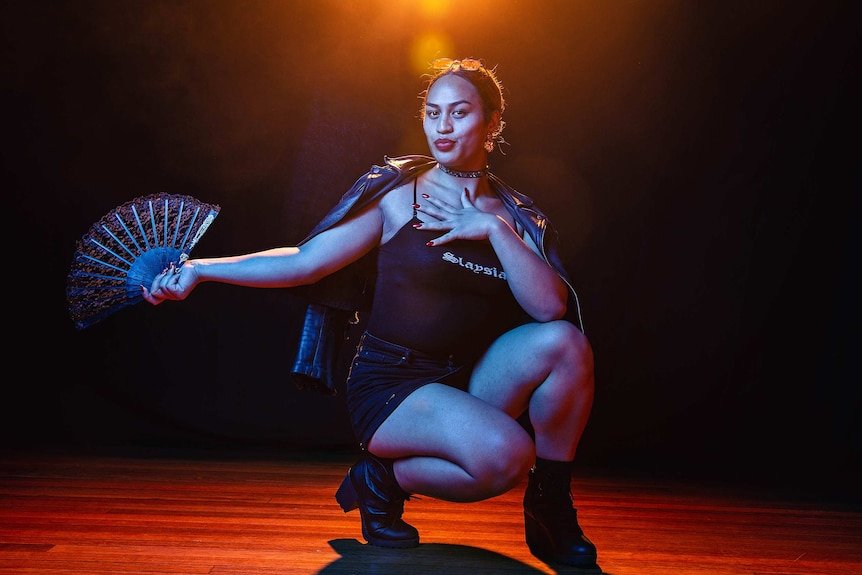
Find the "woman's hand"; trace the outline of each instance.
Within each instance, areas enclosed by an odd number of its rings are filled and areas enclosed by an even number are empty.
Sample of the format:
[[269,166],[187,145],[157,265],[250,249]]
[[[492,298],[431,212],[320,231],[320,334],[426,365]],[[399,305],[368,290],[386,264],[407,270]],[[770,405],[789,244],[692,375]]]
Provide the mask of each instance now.
[[413,226],[419,229],[432,231],[441,230],[447,232],[427,243],[435,246],[444,244],[457,239],[478,240],[488,239],[492,232],[501,225],[506,225],[504,221],[494,214],[482,211],[476,207],[469,197],[466,187],[460,197],[460,205],[453,205],[447,202],[423,194],[424,203],[416,210],[434,219]]
[[543,322],[562,318],[566,310],[568,292],[565,284],[554,270],[541,256],[535,244],[529,243],[518,235],[508,222],[494,213],[480,211],[470,199],[465,188],[460,199],[460,207],[423,194],[424,202],[417,210],[435,219],[415,226],[424,230],[445,230],[444,234],[428,243],[435,246],[457,239],[479,240],[488,238],[506,274],[509,286],[521,307],[533,318]]
[[198,283],[198,275],[193,262],[190,260],[179,266],[175,266],[172,262],[166,270],[156,276],[149,287],[141,285],[142,294],[144,299],[153,305],[158,305],[166,300],[184,300]]

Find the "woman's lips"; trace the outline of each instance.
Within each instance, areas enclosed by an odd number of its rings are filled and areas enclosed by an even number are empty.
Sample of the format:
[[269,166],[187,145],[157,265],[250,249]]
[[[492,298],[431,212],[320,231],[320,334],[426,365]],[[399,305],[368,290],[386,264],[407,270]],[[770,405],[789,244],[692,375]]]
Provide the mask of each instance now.
[[453,140],[443,139],[435,140],[434,144],[437,149],[441,151],[449,151],[454,147],[455,143]]

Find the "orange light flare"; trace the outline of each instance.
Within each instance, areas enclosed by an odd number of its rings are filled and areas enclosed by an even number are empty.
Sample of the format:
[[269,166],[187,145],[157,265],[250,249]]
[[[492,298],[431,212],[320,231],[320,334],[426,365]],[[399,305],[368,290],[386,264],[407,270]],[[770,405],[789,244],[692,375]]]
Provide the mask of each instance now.
[[[452,36],[447,30],[457,30],[477,19],[489,25],[488,18],[500,13],[499,3],[491,0],[461,0],[457,3],[453,0],[418,0],[413,6],[413,18],[418,30],[410,41],[409,54],[411,68],[418,74],[427,73],[430,62],[440,57],[463,58],[471,55],[459,53],[466,48],[457,46]],[[403,0],[393,0],[393,2],[403,3]]]

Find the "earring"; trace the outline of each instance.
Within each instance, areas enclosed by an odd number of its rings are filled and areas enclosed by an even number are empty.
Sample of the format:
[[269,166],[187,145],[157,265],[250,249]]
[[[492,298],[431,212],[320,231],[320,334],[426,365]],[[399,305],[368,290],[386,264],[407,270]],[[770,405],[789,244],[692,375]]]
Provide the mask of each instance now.
[[486,137],[486,140],[484,144],[484,147],[487,152],[489,152],[493,151],[494,147],[494,138],[492,133],[488,133]]

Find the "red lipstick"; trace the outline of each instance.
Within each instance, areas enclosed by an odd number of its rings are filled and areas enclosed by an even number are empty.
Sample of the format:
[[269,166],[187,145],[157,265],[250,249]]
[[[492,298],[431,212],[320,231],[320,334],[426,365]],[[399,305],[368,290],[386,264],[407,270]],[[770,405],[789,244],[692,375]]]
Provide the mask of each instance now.
[[439,139],[435,140],[434,144],[437,149],[441,151],[449,151],[454,147],[455,143],[453,140],[445,139]]

